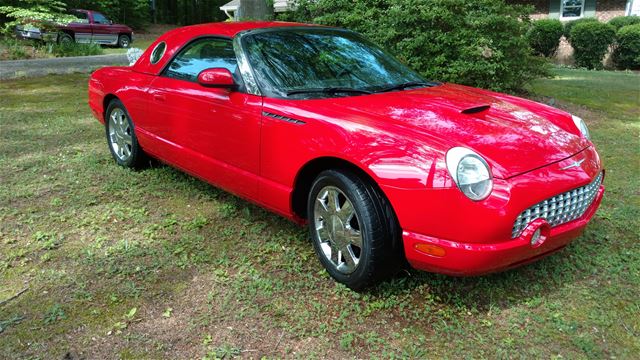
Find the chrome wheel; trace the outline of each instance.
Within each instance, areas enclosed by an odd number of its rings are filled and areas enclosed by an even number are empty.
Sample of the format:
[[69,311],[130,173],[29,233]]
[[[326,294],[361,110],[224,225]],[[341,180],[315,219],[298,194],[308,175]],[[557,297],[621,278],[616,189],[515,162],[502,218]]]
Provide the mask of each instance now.
[[131,157],[133,149],[132,132],[129,121],[125,112],[119,108],[114,108],[109,117],[109,121],[108,125],[109,129],[109,143],[114,153],[120,161],[126,161]]
[[340,273],[349,274],[355,271],[359,263],[362,252],[363,240],[359,220],[352,203],[346,195],[339,189],[333,186],[326,186],[320,190],[314,204],[314,218],[316,234],[322,253]]

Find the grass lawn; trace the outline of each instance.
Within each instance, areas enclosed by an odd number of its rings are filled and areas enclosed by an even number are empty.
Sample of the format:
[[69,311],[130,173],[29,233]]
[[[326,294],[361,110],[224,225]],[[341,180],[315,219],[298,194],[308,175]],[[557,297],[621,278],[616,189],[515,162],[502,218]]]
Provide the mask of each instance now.
[[109,156],[102,126],[92,117],[86,104],[87,75],[75,75],[0,82],[0,302],[27,288],[23,294],[0,307],[0,358],[160,358],[298,357],[303,358],[442,358],[636,358],[640,352],[640,119],[640,76],[636,74],[558,69],[556,78],[537,81],[531,88],[533,97],[571,111],[586,120],[607,167],[606,192],[602,206],[583,236],[558,254],[523,268],[485,277],[457,278],[411,271],[363,294],[354,293],[332,281],[316,260],[305,229],[164,165],[136,173],[117,167]]

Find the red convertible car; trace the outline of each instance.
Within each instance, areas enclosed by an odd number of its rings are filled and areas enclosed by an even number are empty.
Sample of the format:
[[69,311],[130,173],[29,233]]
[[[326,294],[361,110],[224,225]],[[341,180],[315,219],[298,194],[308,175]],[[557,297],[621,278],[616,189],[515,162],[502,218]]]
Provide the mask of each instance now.
[[355,32],[342,29],[293,23],[265,22],[233,22],[182,27],[164,34],[130,67],[107,67],[94,72],[89,82],[89,103],[95,117],[104,124],[108,146],[116,162],[125,167],[141,167],[148,155],[309,227],[312,241],[319,260],[333,278],[355,290],[371,285],[399,269],[405,261],[418,269],[454,275],[475,275],[503,270],[536,260],[563,248],[583,230],[601,202],[605,172],[583,120],[552,107],[508,95],[458,85],[428,81]]

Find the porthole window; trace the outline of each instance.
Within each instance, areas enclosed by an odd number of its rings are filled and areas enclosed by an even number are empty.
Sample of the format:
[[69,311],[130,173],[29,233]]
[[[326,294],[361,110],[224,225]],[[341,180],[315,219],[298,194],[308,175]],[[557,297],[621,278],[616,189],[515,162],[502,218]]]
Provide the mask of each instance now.
[[164,42],[160,42],[160,43],[156,45],[151,54],[150,59],[151,64],[155,64],[158,63],[163,56],[165,52],[166,48],[166,43]]

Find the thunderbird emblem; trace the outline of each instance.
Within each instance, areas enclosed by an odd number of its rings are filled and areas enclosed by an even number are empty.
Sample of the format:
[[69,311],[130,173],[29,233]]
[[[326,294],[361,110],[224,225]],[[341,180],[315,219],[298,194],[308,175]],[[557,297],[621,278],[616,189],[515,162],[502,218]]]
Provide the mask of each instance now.
[[575,161],[571,164],[560,169],[562,170],[566,170],[575,167],[579,167],[585,160],[586,159],[581,159],[583,160]]

